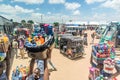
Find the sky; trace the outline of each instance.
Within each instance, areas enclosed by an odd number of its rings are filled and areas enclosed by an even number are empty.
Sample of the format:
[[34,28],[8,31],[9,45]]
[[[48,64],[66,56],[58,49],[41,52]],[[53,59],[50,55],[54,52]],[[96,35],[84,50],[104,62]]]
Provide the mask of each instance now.
[[60,22],[66,22],[70,20],[75,21],[95,21],[99,22],[101,21],[105,22],[112,21],[120,21],[120,0],[0,0],[0,15],[1,15],[9,19],[13,19],[13,21],[21,22],[19,21],[24,20],[33,20],[35,22],[43,22],[47,23]]

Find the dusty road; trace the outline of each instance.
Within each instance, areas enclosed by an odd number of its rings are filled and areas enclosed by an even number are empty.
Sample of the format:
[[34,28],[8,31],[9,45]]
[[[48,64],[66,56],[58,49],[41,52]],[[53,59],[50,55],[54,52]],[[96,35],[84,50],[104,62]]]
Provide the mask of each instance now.
[[[85,51],[86,55],[84,55],[84,57],[74,60],[71,60],[67,58],[61,54],[60,53],[58,49],[53,49],[52,56],[52,61],[56,67],[57,69],[57,71],[52,71],[50,75],[50,80],[88,80],[89,68],[91,66],[90,63],[91,47],[90,43],[91,41],[91,36],[90,36],[92,32],[91,31],[87,31],[88,35],[88,43],[89,43],[87,47],[85,47]],[[15,70],[15,67],[21,65],[21,64],[24,65],[28,65],[29,63],[30,58],[25,57],[27,58],[23,60],[18,58],[19,59],[15,59],[15,56],[13,56],[14,58],[11,70],[11,73],[14,68]],[[96,43],[99,41],[96,39],[95,42]],[[118,80],[120,80],[120,76],[118,76]],[[49,68],[51,68],[50,65]]]
[[[88,45],[89,46],[85,47],[85,51],[86,55],[84,55],[84,57],[74,60],[70,60],[62,55],[62,54],[59,53],[59,50],[55,49],[54,48],[53,52],[58,52],[56,53],[51,54],[53,55],[52,59],[58,70],[59,71],[56,71],[52,72],[50,77],[51,79],[52,80],[67,80],[65,79],[70,80],[88,80],[89,69],[90,65],[91,67],[90,62],[91,48],[91,44],[90,46],[91,40],[91,33],[92,33],[91,31],[87,31],[88,35]],[[94,41],[97,42],[98,42],[98,40]]]

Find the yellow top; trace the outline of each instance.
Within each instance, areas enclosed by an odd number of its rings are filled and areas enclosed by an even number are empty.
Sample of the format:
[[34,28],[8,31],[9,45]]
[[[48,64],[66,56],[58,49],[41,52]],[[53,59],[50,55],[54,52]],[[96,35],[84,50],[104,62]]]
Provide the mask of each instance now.
[[7,36],[4,36],[3,39],[4,43],[8,42],[9,40]]

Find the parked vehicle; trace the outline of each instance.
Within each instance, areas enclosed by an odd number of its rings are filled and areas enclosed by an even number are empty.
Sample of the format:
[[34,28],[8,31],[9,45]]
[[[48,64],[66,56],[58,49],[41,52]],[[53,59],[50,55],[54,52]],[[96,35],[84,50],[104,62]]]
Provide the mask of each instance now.
[[65,55],[70,59],[74,59],[78,57],[82,57],[84,53],[83,41],[80,37],[72,36],[62,36],[60,39],[60,54],[61,52],[64,56]]
[[59,48],[60,40],[61,37],[66,36],[74,36],[71,34],[58,34],[56,35],[55,36],[55,48]]
[[71,34],[75,36],[77,36],[77,31],[75,30],[70,30],[66,31],[67,34]]

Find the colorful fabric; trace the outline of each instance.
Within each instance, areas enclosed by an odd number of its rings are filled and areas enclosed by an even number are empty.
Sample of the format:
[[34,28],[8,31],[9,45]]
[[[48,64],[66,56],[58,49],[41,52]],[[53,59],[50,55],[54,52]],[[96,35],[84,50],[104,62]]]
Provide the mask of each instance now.
[[24,48],[24,42],[21,40],[19,40],[19,48]]

